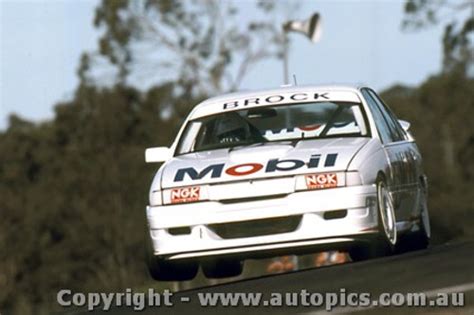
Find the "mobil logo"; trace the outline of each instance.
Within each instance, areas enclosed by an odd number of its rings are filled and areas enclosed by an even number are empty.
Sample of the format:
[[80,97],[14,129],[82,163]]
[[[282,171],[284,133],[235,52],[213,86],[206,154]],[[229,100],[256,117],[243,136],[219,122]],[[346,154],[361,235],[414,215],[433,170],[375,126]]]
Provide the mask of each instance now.
[[201,169],[197,169],[193,167],[180,168],[175,172],[174,182],[180,182],[186,179],[191,180],[200,180],[207,177],[210,178],[220,178],[224,173],[230,176],[238,177],[250,175],[259,172],[265,173],[282,172],[290,172],[305,167],[308,169],[314,169],[320,167],[321,161],[324,160],[323,167],[331,167],[335,166],[338,154],[336,153],[333,153],[324,155],[324,159],[320,154],[312,154],[308,160],[292,159],[271,159],[264,164],[251,162],[227,166],[223,163],[211,164]]

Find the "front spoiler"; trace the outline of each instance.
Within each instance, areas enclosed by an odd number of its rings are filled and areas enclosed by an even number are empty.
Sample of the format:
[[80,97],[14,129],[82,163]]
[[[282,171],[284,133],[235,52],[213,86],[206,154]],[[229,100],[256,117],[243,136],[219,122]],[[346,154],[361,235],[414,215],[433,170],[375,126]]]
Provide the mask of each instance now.
[[347,249],[357,244],[369,242],[378,236],[377,229],[361,233],[360,235],[348,237],[339,237],[324,239],[319,239],[305,240],[286,242],[258,245],[219,249],[198,251],[194,252],[185,252],[161,257],[167,260],[203,259],[216,256],[237,258],[241,257],[246,259],[257,258],[263,258],[284,255],[296,254],[299,255],[316,251],[335,250],[340,250]]
[[[154,256],[169,260],[194,259],[203,259],[210,256],[239,256],[246,258],[273,256],[283,254],[297,254],[301,252],[321,251],[328,249],[340,249],[348,247],[372,234],[377,234],[376,190],[374,185],[361,186],[300,192],[289,195],[285,197],[265,200],[241,202],[233,204],[220,204],[216,202],[206,202],[194,204],[159,207],[148,207],[147,211]],[[286,217],[294,215],[302,215],[302,219],[296,230],[280,234],[231,238],[224,238],[215,233],[209,225],[217,223],[221,224],[266,218]],[[324,212],[347,209],[347,216],[339,219],[325,219]],[[191,233],[184,235],[171,235],[169,228],[188,226]]]

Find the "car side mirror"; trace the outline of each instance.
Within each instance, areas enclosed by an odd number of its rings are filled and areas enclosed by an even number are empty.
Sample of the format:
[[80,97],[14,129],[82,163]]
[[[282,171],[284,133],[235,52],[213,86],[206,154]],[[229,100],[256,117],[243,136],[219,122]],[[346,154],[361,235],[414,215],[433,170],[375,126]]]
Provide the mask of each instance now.
[[145,151],[145,161],[148,163],[153,163],[164,162],[172,158],[172,152],[170,148],[166,147],[154,147],[152,148],[147,148]]
[[408,121],[402,120],[398,120],[402,128],[407,132],[409,131],[411,125]]

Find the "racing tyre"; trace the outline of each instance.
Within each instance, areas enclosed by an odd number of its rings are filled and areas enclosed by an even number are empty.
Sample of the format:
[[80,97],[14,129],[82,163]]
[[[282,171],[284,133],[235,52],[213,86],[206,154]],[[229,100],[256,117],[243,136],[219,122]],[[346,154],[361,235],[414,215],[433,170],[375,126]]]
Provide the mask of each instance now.
[[420,195],[420,200],[419,204],[420,210],[419,225],[418,223],[419,230],[415,232],[411,233],[405,237],[400,245],[400,251],[402,252],[419,250],[426,249],[429,245],[430,240],[431,236],[431,231],[429,215],[428,207],[427,205],[426,190],[422,188]]
[[383,177],[379,176],[376,183],[377,189],[378,226],[379,232],[377,238],[371,241],[371,243],[356,247],[350,250],[349,253],[353,261],[358,261],[385,256],[393,253],[398,240],[398,235],[396,225],[395,209],[385,181]]
[[244,265],[244,261],[234,260],[215,260],[211,261],[203,262],[202,267],[204,275],[208,278],[222,278],[233,277],[241,275],[243,270]]
[[199,264],[194,261],[182,261],[174,262],[166,261],[152,254],[153,250],[148,235],[147,239],[148,241],[146,253],[146,260],[149,274],[154,280],[161,281],[183,281],[192,280],[197,274],[199,268]]
[[152,278],[158,281],[183,281],[192,280],[197,274],[199,265],[195,262],[171,262],[165,261],[156,257],[151,257],[148,262],[148,269],[150,274]]

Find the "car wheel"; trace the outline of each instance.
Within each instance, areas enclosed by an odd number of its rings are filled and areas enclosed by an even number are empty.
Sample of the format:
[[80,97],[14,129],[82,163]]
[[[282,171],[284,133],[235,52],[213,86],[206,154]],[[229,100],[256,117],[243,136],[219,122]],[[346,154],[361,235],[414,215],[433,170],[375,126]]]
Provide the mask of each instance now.
[[428,208],[427,203],[426,193],[422,190],[422,196],[420,219],[420,229],[418,235],[419,235],[417,244],[419,249],[424,249],[428,247],[431,237],[431,228]]
[[390,250],[394,250],[393,249],[397,243],[398,237],[397,229],[396,224],[396,220],[395,211],[392,199],[387,188],[387,186],[384,180],[380,179],[377,183],[377,201],[379,218],[378,221],[379,225],[379,229],[381,236],[381,246],[386,247]]
[[154,280],[161,281],[186,281],[194,279],[197,274],[199,265],[194,262],[171,262],[165,261],[156,257],[149,260],[148,267],[149,273]]
[[167,261],[152,254],[153,250],[148,236],[146,255],[146,260],[149,274],[154,280],[161,281],[183,281],[192,280],[197,275],[199,267],[198,263],[194,261]]
[[202,262],[202,267],[204,275],[208,278],[222,278],[239,276],[243,272],[244,263],[243,261],[235,260],[214,260],[210,261]]
[[418,226],[419,227],[418,231],[411,233],[404,238],[401,251],[410,251],[426,249],[429,245],[430,240],[431,236],[431,228],[430,224],[429,213],[427,204],[426,191],[422,189],[420,197],[419,208],[420,206],[420,214]]
[[371,241],[370,243],[355,247],[349,251],[352,261],[359,261],[384,256],[391,254],[398,242],[398,236],[396,222],[395,210],[392,199],[386,185],[384,178],[380,176],[377,180],[376,184],[377,188],[378,227],[379,231],[377,238]]

